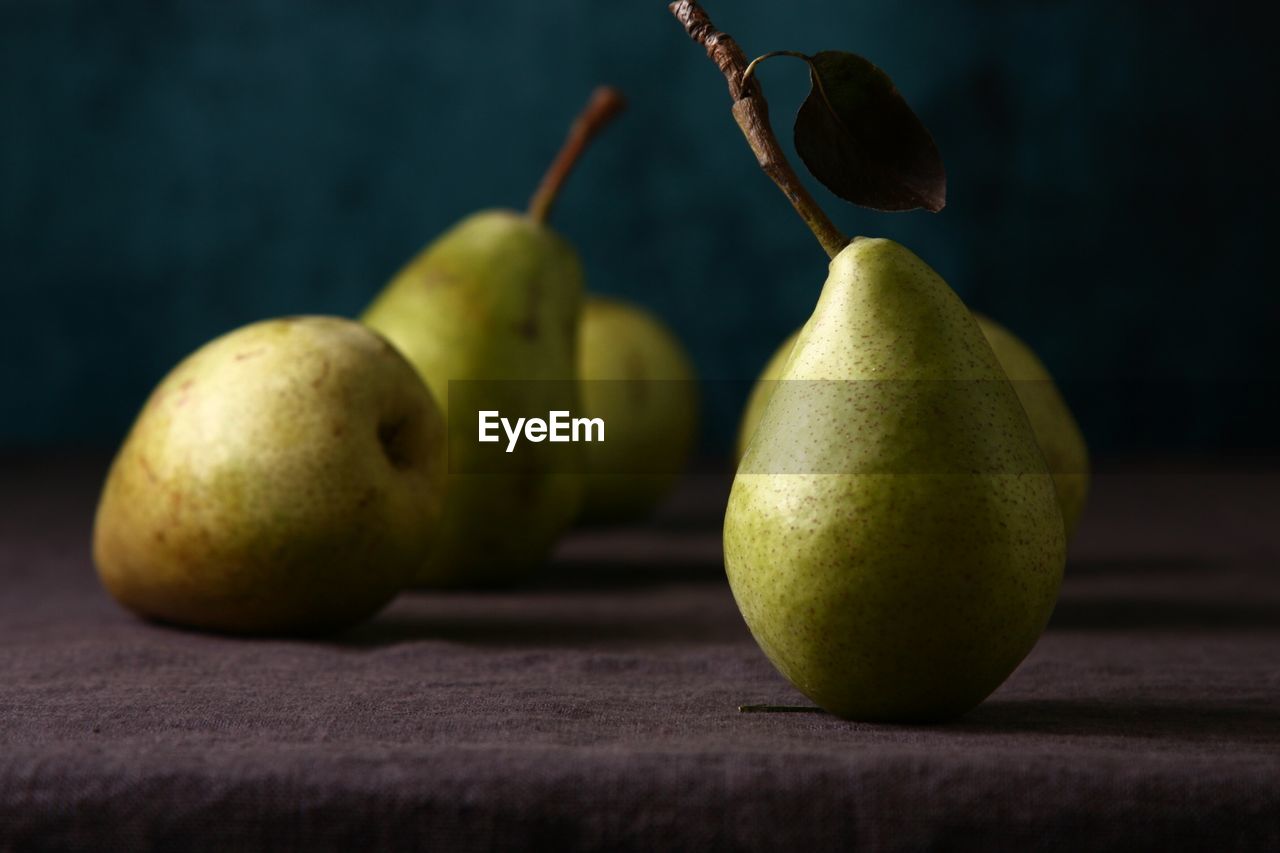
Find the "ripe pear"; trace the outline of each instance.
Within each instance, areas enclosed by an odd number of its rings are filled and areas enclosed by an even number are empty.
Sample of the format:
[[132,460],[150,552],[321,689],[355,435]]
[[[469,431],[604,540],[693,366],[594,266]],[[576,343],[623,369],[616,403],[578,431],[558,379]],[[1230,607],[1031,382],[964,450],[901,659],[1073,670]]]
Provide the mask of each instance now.
[[743,413],[736,438],[735,453],[737,459],[741,460],[774,391],[775,385],[800,333],[798,329],[782,343],[769,359],[751,389]]
[[102,583],[120,603],[146,617],[189,627],[250,634],[309,633],[348,625],[373,614],[405,586],[426,557],[441,509],[445,467],[443,419],[433,397],[411,367],[383,338],[349,319],[313,316],[261,321],[216,338],[180,363],[153,391],[111,466],[96,516],[92,549]]
[[1027,414],[1054,480],[1069,540],[1084,509],[1090,479],[1088,450],[1082,433],[1071,411],[1045,366],[1031,349],[1011,332],[988,317],[976,315],[980,327],[1013,384]]
[[765,654],[796,687],[825,709],[843,717],[876,721],[939,721],[962,715],[994,690],[1029,652],[1046,624],[1059,591],[1065,554],[1064,528],[1053,484],[1022,405],[969,310],[937,274],[907,249],[889,240],[858,238],[835,256],[815,311],[798,337],[733,483],[724,525],[725,568],[739,609]]
[[581,466],[568,462],[545,470],[528,466],[506,471],[479,471],[485,446],[478,445],[474,421],[451,413],[450,385],[456,396],[472,391],[484,397],[484,407],[511,417],[542,414],[571,405],[583,274],[573,249],[548,227],[524,215],[508,211],[486,211],[471,216],[440,237],[399,273],[363,315],[363,321],[387,337],[412,363],[443,406],[450,429],[448,488],[439,536],[414,581],[421,586],[475,586],[517,581],[545,560],[554,544],[577,515],[582,491]]
[[[1027,345],[1002,326],[982,315],[975,315],[980,328],[1011,381],[1028,416],[1053,478],[1062,509],[1068,540],[1074,531],[1084,506],[1089,484],[1089,460],[1087,446],[1073,415],[1044,365]],[[750,392],[738,432],[736,454],[740,460],[773,393],[778,378],[799,334],[798,330],[776,350]]]
[[600,418],[606,423],[606,441],[585,446],[588,468],[581,520],[589,522],[621,521],[641,517],[651,511],[676,481],[688,458],[696,435],[698,403],[693,366],[686,352],[670,330],[652,313],[625,301],[594,296],[585,301],[579,332],[578,374],[581,381],[582,408],[588,417]]
[[500,468],[485,467],[495,458],[478,440],[477,411],[496,410],[503,417],[547,417],[552,410],[579,411],[576,387],[577,343],[584,277],[574,248],[545,223],[553,201],[588,139],[623,106],[620,94],[610,88],[597,89],[525,213],[494,209],[469,216],[430,244],[395,276],[364,313],[361,320],[390,339],[416,368],[443,406],[449,428],[449,483],[439,536],[415,580],[420,586],[481,586],[519,581],[545,561],[555,543],[577,516],[583,488],[578,444],[539,447],[550,452],[533,457],[513,456]]

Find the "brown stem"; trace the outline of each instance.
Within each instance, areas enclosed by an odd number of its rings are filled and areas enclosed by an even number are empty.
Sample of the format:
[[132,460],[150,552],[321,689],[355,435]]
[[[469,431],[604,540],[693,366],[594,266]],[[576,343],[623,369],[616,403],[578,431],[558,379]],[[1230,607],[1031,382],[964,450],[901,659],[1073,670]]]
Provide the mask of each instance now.
[[608,86],[600,86],[595,89],[585,107],[575,120],[561,149],[543,177],[528,206],[528,216],[538,222],[546,222],[552,207],[565,181],[594,136],[610,122],[626,105],[625,97],[617,90]]
[[769,121],[767,104],[756,80],[745,76],[748,65],[745,55],[733,39],[716,28],[707,14],[695,0],[677,0],[668,6],[692,39],[704,47],[708,56],[719,68],[726,79],[733,102],[732,112],[763,170],[783,192],[813,233],[829,256],[834,258],[850,241],[832,222],[805,187],[785,157]]

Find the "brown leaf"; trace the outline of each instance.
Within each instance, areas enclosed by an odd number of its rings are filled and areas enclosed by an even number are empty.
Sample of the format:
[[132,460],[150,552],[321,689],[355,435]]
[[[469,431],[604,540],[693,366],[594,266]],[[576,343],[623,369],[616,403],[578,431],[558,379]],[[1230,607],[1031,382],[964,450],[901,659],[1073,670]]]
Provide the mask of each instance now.
[[886,73],[864,58],[846,52],[824,51],[809,58],[812,88],[797,115],[794,130],[795,148],[811,173],[836,195],[861,206],[884,211],[901,211],[923,208],[937,213],[945,205],[946,177],[941,158],[933,139]]

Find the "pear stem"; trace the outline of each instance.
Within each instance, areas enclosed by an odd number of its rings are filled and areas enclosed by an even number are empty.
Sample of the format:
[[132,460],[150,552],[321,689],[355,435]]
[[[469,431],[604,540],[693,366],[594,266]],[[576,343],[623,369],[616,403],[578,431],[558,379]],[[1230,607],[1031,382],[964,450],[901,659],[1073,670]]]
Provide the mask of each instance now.
[[812,58],[801,52],[786,50],[780,50],[778,51],[772,51],[754,59],[748,64],[742,75],[744,83],[752,77],[757,66],[766,60],[782,56],[796,58],[803,60],[812,68]]
[[[748,63],[742,50],[730,36],[718,30],[696,0],[675,0],[668,7],[693,40],[704,47],[708,56],[719,68],[726,79],[733,102],[732,111],[738,125],[754,153],[761,168],[786,196],[829,256],[833,258],[849,243],[849,239],[833,223],[806,188],[787,160],[769,121],[768,106],[758,82],[747,70],[754,70],[754,63]],[[790,52],[780,52],[774,55],[798,55]]]
[[574,122],[561,149],[543,177],[528,206],[528,217],[539,222],[546,222],[556,199],[564,183],[590,142],[626,105],[625,97],[617,90],[608,86],[600,86],[594,90],[588,102]]

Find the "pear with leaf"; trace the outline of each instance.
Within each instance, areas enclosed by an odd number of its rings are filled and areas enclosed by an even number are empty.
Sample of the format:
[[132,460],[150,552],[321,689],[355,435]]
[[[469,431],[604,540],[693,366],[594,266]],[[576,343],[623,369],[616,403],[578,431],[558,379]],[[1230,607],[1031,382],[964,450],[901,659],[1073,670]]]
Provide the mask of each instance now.
[[[670,7],[691,37],[702,45],[728,81],[735,118],[767,174],[780,186],[829,255],[828,276],[812,315],[799,333],[734,479],[724,521],[725,568],[735,599],[754,638],[779,671],[818,705],[845,718],[882,721],[935,721],[953,718],[972,708],[1003,682],[1035,644],[1055,604],[1065,558],[1065,535],[1052,479],[1019,399],[970,311],[935,271],[908,249],[888,239],[845,238],[804,188],[777,145],[759,83],[736,42],[715,27],[697,2],[679,0]],[[852,54],[830,52],[801,57],[808,65],[814,88],[796,118],[796,147],[813,174],[842,198],[880,210],[943,207],[946,177],[933,140],[882,71]]]
[[394,277],[361,317],[364,322],[387,337],[412,363],[443,406],[449,426],[449,482],[440,531],[430,556],[423,561],[415,581],[422,586],[493,585],[521,580],[540,564],[578,513],[583,486],[575,445],[542,445],[539,455],[498,458],[496,467],[489,466],[491,445],[477,444],[478,411],[495,410],[505,417],[545,417],[552,410],[577,411],[577,339],[584,279],[576,251],[546,223],[560,188],[592,137],[623,107],[623,99],[613,88],[597,89],[525,212],[492,209],[471,215],[430,244]]

